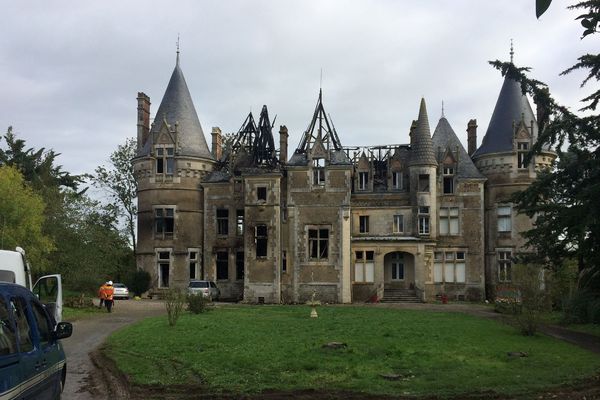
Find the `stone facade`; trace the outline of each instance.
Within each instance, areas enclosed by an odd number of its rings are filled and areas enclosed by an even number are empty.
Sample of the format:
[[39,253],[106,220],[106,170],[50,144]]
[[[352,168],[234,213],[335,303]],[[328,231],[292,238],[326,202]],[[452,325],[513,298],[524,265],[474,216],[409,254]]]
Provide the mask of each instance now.
[[[408,293],[425,302],[444,294],[453,299],[482,299],[493,294],[497,286],[510,283],[510,258],[525,248],[519,233],[531,226],[531,220],[514,212],[509,196],[530,184],[539,168],[550,166],[556,155],[549,150],[525,166],[522,154],[536,139],[538,127],[521,113],[520,118],[498,111],[498,115],[513,119],[498,129],[493,117],[481,147],[476,149],[476,120],[467,123],[469,154],[443,116],[431,136],[425,103],[422,99],[418,118],[410,127],[410,144],[355,147],[344,147],[324,108],[320,92],[313,117],[297,148],[288,159],[288,130],[281,125],[277,151],[266,106],[262,109],[258,125],[251,113],[232,141],[225,141],[219,128],[212,128],[212,147],[209,151],[178,62],[153,125],[149,126],[150,100],[143,92],[138,95],[138,155],[133,163],[138,183],[138,267],[149,271],[153,279],[153,292],[172,287],[186,287],[190,279],[215,280],[224,298],[249,302],[284,303],[306,302],[314,293],[321,302],[345,303],[384,299],[391,291]],[[508,147],[499,146],[489,135],[509,135]],[[496,109],[503,106],[507,96],[503,87]]]

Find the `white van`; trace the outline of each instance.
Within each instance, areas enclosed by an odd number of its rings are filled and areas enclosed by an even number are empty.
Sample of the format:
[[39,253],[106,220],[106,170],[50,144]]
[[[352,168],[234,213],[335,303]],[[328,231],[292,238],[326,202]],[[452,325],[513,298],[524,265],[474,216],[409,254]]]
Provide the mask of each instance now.
[[0,250],[0,282],[16,283],[29,289],[34,292],[40,301],[45,304],[48,310],[54,317],[57,323],[62,320],[62,283],[61,276],[57,274],[44,276],[38,279],[34,286],[32,285],[31,272],[30,266],[25,256],[25,252],[22,248],[18,247],[14,251],[4,250]]

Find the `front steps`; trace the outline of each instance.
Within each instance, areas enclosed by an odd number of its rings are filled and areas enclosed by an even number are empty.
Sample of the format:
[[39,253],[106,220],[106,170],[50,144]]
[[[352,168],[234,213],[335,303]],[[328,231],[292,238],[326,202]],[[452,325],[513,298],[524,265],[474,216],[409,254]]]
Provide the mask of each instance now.
[[423,303],[418,297],[415,289],[384,289],[384,295],[380,302],[385,303]]

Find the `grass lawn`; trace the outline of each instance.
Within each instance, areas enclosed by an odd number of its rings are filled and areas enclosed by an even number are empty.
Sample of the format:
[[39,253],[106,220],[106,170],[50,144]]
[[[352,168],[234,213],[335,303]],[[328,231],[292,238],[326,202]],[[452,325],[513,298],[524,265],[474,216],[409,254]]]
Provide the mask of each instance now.
[[70,322],[98,314],[100,312],[106,312],[103,310],[101,310],[95,307],[77,308],[63,307],[62,318],[64,321],[68,321]]
[[[169,327],[166,316],[148,319],[113,334],[108,340],[106,352],[135,383],[164,385],[203,384],[212,392],[256,393],[265,390],[293,390],[302,389],[345,390],[375,394],[452,395],[493,390],[502,393],[522,393],[574,381],[594,374],[600,367],[600,357],[563,342],[543,336],[523,337],[514,329],[501,323],[460,314],[399,310],[372,307],[328,306],[319,307],[319,319],[310,319],[308,306],[227,306],[199,315],[184,313],[175,327]],[[325,349],[322,345],[331,341],[346,342],[347,349]],[[379,374],[401,374],[405,378],[395,381],[385,380]],[[507,352],[528,352],[528,357],[508,357]]]

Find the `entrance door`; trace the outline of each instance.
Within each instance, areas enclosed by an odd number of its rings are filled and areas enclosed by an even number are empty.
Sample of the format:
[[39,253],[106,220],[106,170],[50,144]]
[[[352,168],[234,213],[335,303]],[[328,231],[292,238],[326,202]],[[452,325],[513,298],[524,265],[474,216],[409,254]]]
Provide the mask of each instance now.
[[394,253],[392,256],[391,268],[392,276],[392,281],[404,281],[404,262],[403,257],[401,253]]

